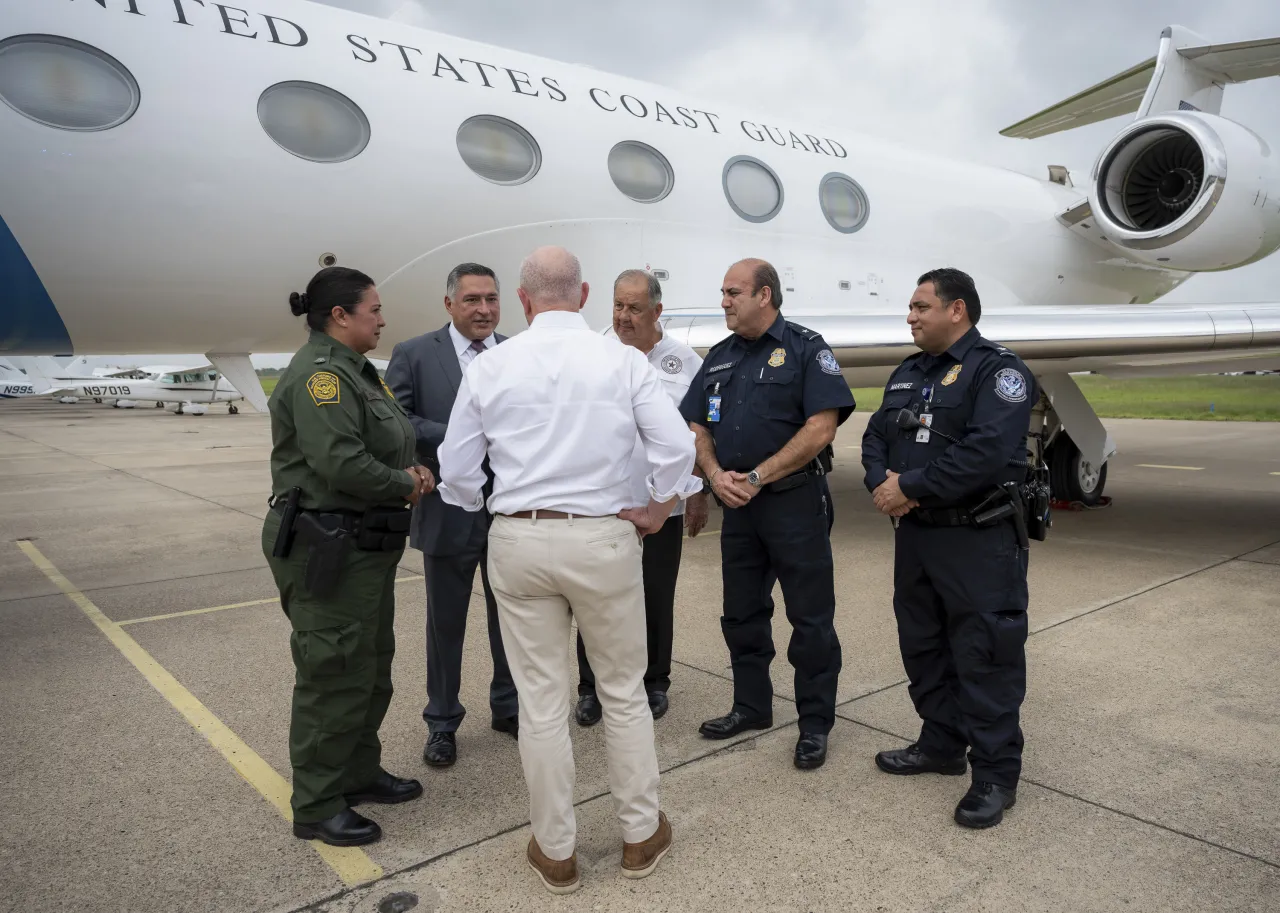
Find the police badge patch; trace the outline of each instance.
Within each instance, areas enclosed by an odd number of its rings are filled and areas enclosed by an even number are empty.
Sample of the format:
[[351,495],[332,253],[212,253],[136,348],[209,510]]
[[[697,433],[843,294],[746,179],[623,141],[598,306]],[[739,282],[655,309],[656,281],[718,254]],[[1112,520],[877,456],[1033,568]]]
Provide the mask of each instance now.
[[1027,384],[1021,373],[1014,368],[1006,368],[999,371],[995,376],[996,384],[996,394],[1010,403],[1019,403],[1027,400]]
[[661,366],[663,371],[669,374],[676,375],[682,371],[682,361],[678,356],[671,355],[664,357],[661,361]]
[[958,378],[961,372],[963,365],[961,364],[955,364],[948,372],[942,380],[941,383],[945,386],[953,384]]
[[834,375],[839,375],[841,372],[839,365],[832,352],[827,348],[818,353],[817,358],[819,364],[823,372]]
[[772,367],[777,367],[781,366],[785,363],[786,353],[785,348],[779,347],[773,350],[768,361],[768,365]]
[[310,377],[306,383],[307,388],[316,405],[335,404],[340,403],[340,394],[339,379],[335,374],[328,372],[317,372]]

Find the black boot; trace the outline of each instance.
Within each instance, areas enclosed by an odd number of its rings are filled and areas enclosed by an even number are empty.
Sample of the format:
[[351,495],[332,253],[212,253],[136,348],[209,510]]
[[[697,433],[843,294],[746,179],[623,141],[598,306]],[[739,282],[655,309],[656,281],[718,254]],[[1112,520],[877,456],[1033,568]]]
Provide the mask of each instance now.
[[724,716],[705,721],[701,725],[699,731],[704,737],[718,740],[730,738],[746,730],[761,730],[770,728],[772,724],[772,715],[760,718],[751,718],[735,710]]
[[370,783],[343,796],[350,807],[366,802],[385,804],[394,804],[413,800],[422,795],[423,789],[418,780],[400,778],[383,771]]
[[312,823],[293,823],[294,836],[303,839],[316,839],[328,845],[343,847],[358,846],[372,843],[380,839],[382,831],[378,824],[351,809],[347,808],[325,820]]
[[800,769],[815,769],[822,766],[825,762],[827,753],[828,738],[826,734],[801,732],[796,745],[794,755],[794,765]]
[[879,752],[875,757],[876,765],[884,772],[897,775],[912,775],[924,773],[936,773],[946,775],[963,775],[966,771],[966,762],[963,754],[954,758],[942,758],[927,754],[915,743],[906,748]]
[[1002,821],[1004,811],[1014,806],[1016,802],[1016,790],[983,781],[975,781],[955,809],[955,819],[958,824],[969,828],[980,829],[995,826]]

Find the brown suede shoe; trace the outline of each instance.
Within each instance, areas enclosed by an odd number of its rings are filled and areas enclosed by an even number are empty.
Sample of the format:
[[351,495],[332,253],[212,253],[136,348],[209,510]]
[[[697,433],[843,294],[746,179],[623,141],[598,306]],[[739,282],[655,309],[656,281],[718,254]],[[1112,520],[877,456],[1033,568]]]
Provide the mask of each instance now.
[[625,843],[622,859],[621,873],[625,878],[636,879],[643,878],[651,874],[671,847],[672,841],[672,828],[665,814],[660,811],[658,827],[654,834],[645,841],[637,843]]
[[558,861],[549,859],[540,849],[535,837],[531,837],[527,852],[527,858],[531,868],[536,872],[546,888],[554,894],[568,894],[577,890],[580,886],[576,856],[576,852],[567,859]]

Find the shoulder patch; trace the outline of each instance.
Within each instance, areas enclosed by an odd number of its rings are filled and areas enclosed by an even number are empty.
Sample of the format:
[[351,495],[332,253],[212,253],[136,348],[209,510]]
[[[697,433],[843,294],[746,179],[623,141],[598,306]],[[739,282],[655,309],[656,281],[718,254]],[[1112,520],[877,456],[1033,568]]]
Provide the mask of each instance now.
[[996,392],[999,397],[1011,403],[1019,403],[1027,400],[1027,384],[1021,372],[1013,368],[1004,368],[995,374]]
[[818,353],[817,358],[818,363],[821,369],[824,373],[835,375],[841,374],[841,369],[833,353],[828,349],[823,349]]
[[661,360],[661,367],[664,372],[673,375],[680,374],[683,368],[683,362],[678,356],[672,355],[668,355]]
[[306,381],[306,386],[313,400],[317,406],[327,404],[336,404],[340,402],[340,385],[338,376],[329,372],[316,372]]

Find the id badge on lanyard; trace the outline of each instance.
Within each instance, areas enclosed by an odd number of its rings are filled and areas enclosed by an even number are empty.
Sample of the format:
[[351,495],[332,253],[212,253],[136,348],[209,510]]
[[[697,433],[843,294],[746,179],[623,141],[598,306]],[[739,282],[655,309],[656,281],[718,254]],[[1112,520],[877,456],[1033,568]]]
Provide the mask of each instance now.
[[712,394],[708,397],[707,408],[707,422],[719,422],[721,419],[721,406],[722,398],[719,394],[720,382],[715,382]]
[[933,417],[930,411],[933,393],[933,385],[930,381],[921,390],[924,401],[924,412],[918,417],[922,427],[916,432],[915,443],[928,443],[931,437],[930,429]]

